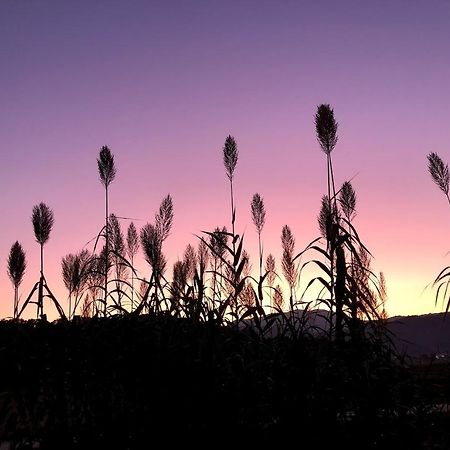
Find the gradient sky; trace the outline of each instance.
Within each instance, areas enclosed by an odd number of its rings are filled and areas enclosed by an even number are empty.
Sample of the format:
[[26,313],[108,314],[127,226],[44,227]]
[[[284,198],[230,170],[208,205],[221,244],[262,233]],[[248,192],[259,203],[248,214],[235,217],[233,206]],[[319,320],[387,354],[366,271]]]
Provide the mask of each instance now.
[[222,145],[228,133],[236,137],[240,154],[236,171],[237,231],[245,233],[246,246],[257,267],[257,241],[248,206],[256,191],[264,197],[268,218],[263,233],[265,251],[280,256],[280,228],[288,223],[294,232],[298,251],[318,235],[317,218],[321,197],[326,192],[326,162],[316,141],[313,118],[318,103],[331,103],[339,124],[339,142],[333,154],[337,184],[351,178],[358,195],[356,226],[362,239],[374,255],[373,268],[386,272],[389,314],[415,314],[442,310],[441,302],[435,307],[433,290],[425,288],[450,261],[449,208],[445,198],[431,180],[426,170],[426,155],[433,150],[450,162],[449,90],[450,68],[450,1],[180,1],[1,0],[0,7],[0,189],[3,209],[0,239],[0,317],[12,315],[12,287],[6,275],[6,260],[11,244],[18,239],[26,249],[29,266],[21,291],[24,295],[38,279],[38,246],[34,241],[30,216],[33,205],[44,200],[55,212],[55,226],[46,250],[48,284],[64,302],[67,294],[61,284],[60,263],[63,255],[80,250],[102,227],[104,192],[97,175],[96,158],[101,145],[108,145],[116,156],[118,175],[111,188],[111,210],[119,216],[134,217],[139,227],[152,220],[162,198],[169,192],[174,197],[175,223],[165,249],[171,261],[182,256],[186,243],[196,243],[195,233],[229,223],[229,190],[222,162]]

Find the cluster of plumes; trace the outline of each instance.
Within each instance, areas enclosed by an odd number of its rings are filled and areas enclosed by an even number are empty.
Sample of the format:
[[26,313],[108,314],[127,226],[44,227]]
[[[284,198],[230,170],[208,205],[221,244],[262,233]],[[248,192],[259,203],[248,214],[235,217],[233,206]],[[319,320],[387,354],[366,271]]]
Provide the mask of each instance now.
[[[95,260],[92,255],[87,249],[84,249],[75,254],[69,254],[63,257],[61,264],[63,281],[65,286],[69,292],[69,306],[68,317],[71,318],[81,300],[86,287],[92,284],[95,279],[95,275],[94,275],[96,267]],[[87,314],[87,305],[84,309],[84,314]],[[73,310],[72,307],[72,295],[74,297]]]
[[[113,213],[106,218],[105,244],[97,257],[84,250],[77,254],[68,254],[62,261],[63,279],[69,293],[79,293],[89,286],[94,304],[98,289],[104,289],[106,307],[108,271],[115,265],[117,273],[114,281],[126,280],[128,267],[134,272],[133,261],[141,245],[145,259],[152,268],[154,280],[141,281],[141,298],[147,293],[152,282],[158,283],[165,273],[167,261],[163,253],[163,243],[169,236],[173,223],[173,199],[169,194],[162,201],[153,223],[148,223],[138,232],[133,222],[129,225],[125,239],[118,219]],[[209,240],[201,239],[197,252],[191,245],[186,248],[183,259],[174,263],[171,286],[173,295],[183,297],[187,285],[202,277],[212,259],[212,280],[215,297],[217,277],[221,277],[219,289],[225,288],[246,306],[253,306],[258,299],[262,299],[262,284],[258,286],[258,295],[249,281],[251,268],[248,255],[234,230],[235,216],[233,197],[233,180],[238,158],[236,139],[230,135],[226,138],[223,148],[223,162],[231,187],[232,221],[232,232],[228,232],[226,227],[215,229],[209,236]],[[350,228],[356,212],[356,194],[350,182],[346,181],[335,195],[331,160],[330,156],[338,141],[337,126],[333,109],[327,104],[318,106],[315,118],[316,135],[321,148],[328,158],[328,195],[323,197],[318,221],[321,233],[328,243],[336,240],[340,217],[345,217]],[[284,300],[280,285],[274,286],[276,278],[275,258],[270,254],[266,259],[264,277],[262,273],[262,255],[261,234],[266,221],[266,211],[263,199],[259,193],[254,193],[251,203],[251,217],[259,237],[260,265],[260,283],[266,280],[272,303],[277,308],[282,308]],[[282,230],[281,239],[283,253],[281,263],[282,271],[290,289],[291,301],[299,280],[299,264],[295,255],[295,239],[289,226],[285,225]],[[43,246],[48,239],[54,222],[52,210],[42,203],[33,208],[32,220],[37,241]],[[108,212],[108,188],[115,178],[117,173],[113,154],[107,146],[102,146],[97,159],[100,180],[106,191],[106,208]],[[429,155],[429,170],[438,186],[449,196],[449,169],[435,153]],[[24,277],[17,271],[13,274],[16,279]],[[242,282],[239,293],[236,286]],[[227,244],[231,236],[232,244]],[[236,250],[236,242],[241,247]],[[120,292],[119,285],[115,291]]]
[[204,257],[204,253],[200,255],[202,251],[199,247],[199,255],[198,257],[195,250],[191,244],[188,244],[184,252],[183,261],[177,260],[173,265],[172,284],[172,292],[174,297],[183,297],[185,293],[185,289],[188,283],[192,283],[196,273],[197,267],[197,263]]
[[89,278],[92,268],[92,254],[86,249],[84,249],[79,252],[74,254],[69,254],[63,257],[61,265],[63,281],[65,286],[70,294],[77,292],[81,292],[85,287],[89,280]]
[[[339,215],[339,211],[336,203],[331,201],[327,195],[323,195],[321,203],[321,207],[318,218],[319,227],[321,234],[328,242],[333,240],[335,237],[336,229],[338,225]],[[353,220],[356,214],[356,194],[350,181],[345,181],[340,190],[338,199],[342,213],[349,223]]]

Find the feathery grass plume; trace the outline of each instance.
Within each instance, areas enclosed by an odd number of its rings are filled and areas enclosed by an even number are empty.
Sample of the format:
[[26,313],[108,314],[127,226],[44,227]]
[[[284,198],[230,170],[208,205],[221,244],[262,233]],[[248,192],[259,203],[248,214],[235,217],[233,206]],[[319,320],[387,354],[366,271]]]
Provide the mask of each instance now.
[[334,117],[334,111],[328,103],[319,105],[315,116],[316,136],[322,150],[329,156],[336,144],[338,139],[337,131],[338,125]]
[[131,263],[131,285],[132,283],[131,290],[131,311],[133,311],[134,307],[134,259],[139,249],[139,237],[135,226],[133,222],[131,222],[128,228],[127,233],[127,253]]
[[63,282],[67,290],[71,293],[73,292],[78,281],[79,277],[79,266],[74,254],[68,254],[62,258],[61,265],[62,272]]
[[26,255],[24,250],[20,243],[17,240],[11,247],[10,252],[8,258],[8,275],[14,287],[19,287],[23,280],[23,279],[27,265],[26,259]]
[[163,200],[161,204],[158,212],[155,216],[155,220],[156,228],[160,237],[161,242],[165,241],[169,234],[173,223],[173,202],[172,198],[169,193]]
[[450,179],[448,164],[445,164],[441,158],[439,157],[437,153],[432,152],[427,156],[428,162],[428,169],[431,176],[433,180],[437,185],[444,193],[450,203],[449,191]]
[[264,226],[265,222],[266,213],[263,200],[260,194],[256,193],[253,197],[251,204],[251,209],[252,219],[258,233],[260,235]]
[[210,245],[212,249],[213,257],[219,259],[223,257],[225,252],[226,247],[228,240],[228,236],[226,226],[221,229],[217,226],[210,237]]
[[281,238],[283,251],[282,260],[282,267],[283,273],[289,285],[292,299],[297,279],[297,270],[295,265],[294,258],[295,239],[289,226],[285,225],[282,230]]
[[352,314],[356,314],[362,320],[369,318],[377,319],[376,315],[377,305],[377,295],[370,286],[371,264],[371,256],[364,248],[360,248],[358,252],[358,261],[353,261],[353,275],[359,290],[361,298],[364,295],[364,301],[360,301],[360,307]]
[[242,252],[242,261],[244,261],[242,272],[242,273],[244,277],[249,277],[251,273],[252,269],[252,265],[250,263],[250,256],[248,252],[244,249]]
[[275,271],[276,267],[275,257],[271,254],[269,254],[266,259],[265,267],[265,271],[267,274],[267,282],[269,287],[272,288],[275,280],[276,275]]
[[216,293],[220,300],[221,292],[220,286],[218,287],[218,275],[222,275],[223,261],[224,256],[228,240],[228,236],[226,227],[225,226],[221,229],[217,226],[209,237],[209,245],[211,250],[212,262],[212,277],[213,303],[216,301]]
[[40,268],[41,276],[43,276],[44,270],[44,262],[43,247],[45,243],[49,240],[50,234],[54,224],[54,216],[53,212],[46,204],[41,202],[40,204],[34,206],[32,212],[32,222],[35,236],[36,240],[40,245],[40,250],[41,255],[40,262]]
[[174,263],[173,267],[172,286],[172,294],[175,304],[172,306],[177,310],[179,305],[179,301],[181,300],[184,295],[184,291],[187,283],[187,268],[184,262],[178,260]]
[[139,237],[135,226],[133,222],[131,222],[128,228],[127,233],[127,253],[129,258],[133,261],[133,260],[137,253],[139,249]]
[[342,185],[339,196],[339,201],[341,205],[342,210],[345,216],[349,222],[352,221],[356,213],[356,194],[350,181],[346,181]]
[[230,135],[226,138],[223,150],[223,158],[224,164],[226,171],[226,173],[230,181],[232,181],[235,169],[237,164],[238,158],[238,153],[237,144],[235,138]]
[[278,284],[275,289],[273,297],[273,303],[274,307],[278,310],[282,310],[282,309],[284,305],[284,300],[282,290],[280,285]]
[[108,146],[102,146],[97,159],[98,169],[100,180],[104,187],[108,188],[111,183],[114,179],[117,173],[115,165],[114,156]]
[[387,286],[386,279],[384,273],[385,272],[380,272],[379,277],[379,297],[378,314],[381,320],[387,320],[388,316],[386,310],[386,304],[388,296],[387,291]]
[[54,216],[53,212],[46,204],[41,202],[40,204],[34,206],[32,212],[32,222],[34,230],[35,237],[37,242],[42,246],[48,241],[51,232],[54,224]]
[[187,280],[191,281],[194,277],[197,264],[197,256],[194,247],[190,244],[188,244],[184,252],[183,263],[185,265],[186,271]]
[[160,267],[161,249],[162,243],[160,234],[157,228],[153,224],[147,223],[141,230],[140,237],[142,250],[143,250],[145,259],[155,272]]
[[[105,277],[105,272],[109,272],[110,266],[110,258],[107,257],[106,247],[104,244],[98,256],[92,255],[91,260],[89,265],[87,285],[90,292],[93,314],[96,315],[100,312],[99,302],[105,301],[99,296],[99,291],[103,293],[105,288],[103,284]],[[101,313],[105,314],[105,307]]]
[[[91,263],[91,256],[88,250],[85,249],[76,254],[69,254],[63,257],[61,264],[63,281],[65,286],[69,292],[69,312],[68,316],[69,320],[75,313],[79,302],[81,300],[80,295],[88,283],[89,274]],[[75,302],[72,312],[72,297],[75,293]]]
[[244,307],[251,308],[255,306],[256,302],[256,295],[254,290],[249,282],[246,282],[242,290],[239,295],[239,300],[240,304],[244,306]]
[[199,271],[202,275],[203,274],[208,266],[209,260],[209,250],[207,245],[205,241],[204,240],[200,240],[197,251],[198,257]]
[[334,228],[335,228],[336,211],[333,204],[329,200],[328,196],[324,195],[322,198],[321,207],[318,219],[319,228],[322,236],[328,241],[326,242],[331,242],[333,239]]
[[9,254],[7,263],[8,267],[7,271],[14,288],[13,315],[14,318],[16,318],[18,313],[19,292],[19,288],[23,280],[23,279],[27,265],[25,252],[22,247],[17,240],[12,246]]
[[125,256],[125,242],[123,233],[118,219],[115,214],[111,214],[110,217],[111,241],[112,246],[112,250],[119,255]]

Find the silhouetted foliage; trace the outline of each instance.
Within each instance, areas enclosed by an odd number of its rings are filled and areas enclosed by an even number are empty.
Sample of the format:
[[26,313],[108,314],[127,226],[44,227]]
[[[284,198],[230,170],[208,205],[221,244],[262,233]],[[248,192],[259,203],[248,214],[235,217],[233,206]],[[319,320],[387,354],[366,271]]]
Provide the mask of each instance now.
[[[319,105],[315,117],[317,140],[327,157],[328,195],[324,195],[318,220],[322,238],[314,239],[295,257],[295,239],[289,226],[283,226],[281,268],[289,286],[289,305],[285,301],[273,254],[268,255],[264,269],[261,236],[267,214],[262,197],[255,193],[251,203],[251,214],[259,239],[259,279],[252,274],[251,257],[244,248],[244,238],[235,232],[236,216],[233,192],[233,179],[238,159],[236,139],[228,135],[223,148],[223,161],[230,184],[231,204],[231,233],[225,227],[203,232],[197,250],[189,243],[166,279],[167,260],[162,247],[171,232],[174,215],[172,196],[165,196],[152,222],[143,226],[139,233],[131,222],[125,239],[117,216],[108,214],[108,187],[116,176],[115,160],[108,147],[102,147],[97,162],[106,197],[105,225],[97,238],[92,254],[86,250],[62,258],[63,281],[69,291],[69,320],[49,324],[42,321],[0,324],[2,361],[9,369],[0,375],[0,441],[4,435],[14,444],[23,439],[38,439],[44,448],[58,441],[58,448],[144,448],[153,439],[168,438],[174,429],[185,441],[227,435],[234,437],[244,433],[252,438],[254,447],[275,437],[278,445],[301,423],[305,430],[334,446],[365,448],[391,448],[391,444],[419,442],[421,427],[430,417],[424,413],[416,420],[417,409],[423,406],[384,330],[385,322],[386,283],[382,273],[378,281],[370,266],[371,256],[354,228],[356,194],[351,183],[346,181],[336,195],[331,154],[337,143],[337,125],[331,105]],[[42,247],[49,237],[53,224],[53,213],[45,204],[37,205],[35,235]],[[429,169],[435,181],[448,197],[448,168],[439,158],[429,156]],[[140,246],[151,271],[145,279],[133,265]],[[39,288],[38,311],[43,312],[43,297],[53,298],[42,276],[31,292]],[[297,301],[296,291],[303,287],[303,269],[311,263],[320,273],[306,282],[304,291]],[[318,294],[310,301],[304,296],[312,284],[319,284]],[[24,269],[9,271],[11,279],[23,279]],[[74,315],[78,309],[83,317],[94,317],[88,321]],[[98,252],[97,243],[104,236],[104,246]],[[304,260],[312,250],[318,256]],[[115,271],[114,278],[108,283],[108,273]],[[127,280],[131,268],[131,285]],[[440,279],[450,276],[444,271]],[[139,282],[135,293],[134,280]]]

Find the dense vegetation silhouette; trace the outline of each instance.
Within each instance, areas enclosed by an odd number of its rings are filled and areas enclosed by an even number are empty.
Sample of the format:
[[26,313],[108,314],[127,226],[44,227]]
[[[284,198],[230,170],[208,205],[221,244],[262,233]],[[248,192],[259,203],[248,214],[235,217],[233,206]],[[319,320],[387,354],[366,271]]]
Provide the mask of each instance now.
[[[163,247],[174,222],[174,203],[170,194],[164,198],[153,220],[139,230],[130,222],[125,237],[120,218],[109,212],[109,187],[119,172],[110,148],[102,146],[97,161],[100,180],[105,190],[105,223],[92,246],[61,258],[62,279],[68,292],[66,312],[51,292],[44,277],[44,248],[54,224],[53,212],[44,202],[33,208],[32,222],[41,253],[40,278],[19,309],[19,288],[26,271],[26,255],[18,241],[13,244],[8,259],[8,273],[14,289],[13,320],[0,322],[1,359],[6,369],[0,373],[0,438],[16,448],[89,448],[107,445],[122,448],[141,448],[156,439],[171,440],[175,433],[186,441],[235,440],[241,435],[257,444],[292,440],[292,433],[303,444],[313,437],[323,446],[340,444],[350,448],[427,448],[432,437],[428,426],[443,424],[434,434],[432,444],[444,448],[450,441],[443,430],[449,418],[433,409],[436,404],[449,404],[448,397],[424,389],[428,376],[420,366],[410,364],[396,349],[387,328],[385,276],[371,269],[371,255],[354,225],[358,198],[350,180],[336,187],[332,156],[338,142],[338,124],[330,104],[319,105],[314,118],[317,141],[327,160],[327,192],[321,200],[318,221],[319,235],[298,252],[295,237],[287,223],[281,230],[282,257],[279,266],[270,252],[264,261],[263,231],[267,213],[262,195],[255,193],[248,205],[258,238],[258,270],[251,269],[250,257],[244,247],[244,236],[237,233],[234,180],[239,154],[235,137],[227,136],[222,150],[225,172],[230,184],[230,227],[219,226],[198,236],[197,248],[189,244],[169,275]],[[449,170],[435,153],[428,156],[430,174],[449,199]],[[50,299],[60,318],[49,324],[45,299]],[[147,278],[135,265],[139,250],[145,255]],[[36,320],[21,321],[23,311],[36,305]],[[448,283],[450,271],[447,267],[435,281]],[[305,279],[306,267],[314,267],[312,278]]]

